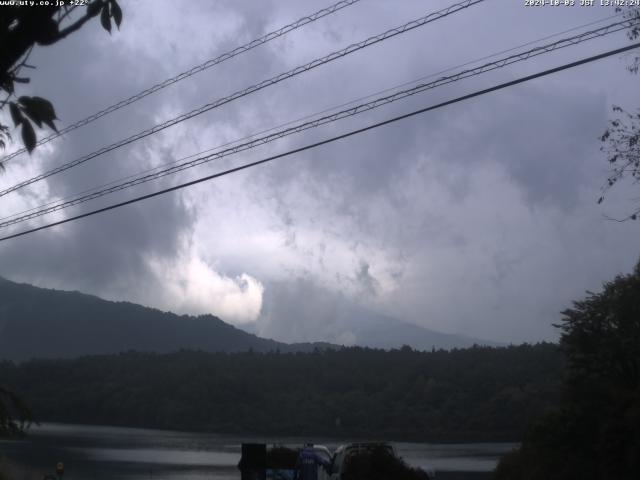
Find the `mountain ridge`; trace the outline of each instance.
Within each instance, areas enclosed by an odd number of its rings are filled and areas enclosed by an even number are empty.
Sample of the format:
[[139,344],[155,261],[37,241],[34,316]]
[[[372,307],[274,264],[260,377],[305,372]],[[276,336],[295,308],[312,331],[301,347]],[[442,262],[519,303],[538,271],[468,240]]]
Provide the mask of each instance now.
[[16,283],[0,276],[0,359],[23,361],[32,358],[68,358],[88,355],[120,353],[133,350],[148,352],[167,353],[182,350],[200,350],[209,352],[270,351],[311,351],[315,348],[339,348],[323,342],[290,344],[256,336],[237,328],[210,314],[196,316],[180,315],[126,301],[108,301],[97,296],[74,291],[59,290],[37,287],[24,283]]
[[[324,341],[280,341],[257,334],[259,330],[247,331],[252,326],[236,327],[211,314],[194,316],[177,314],[127,301],[111,301],[86,293],[37,287],[26,283],[19,283],[0,277],[0,359],[22,361],[34,358],[71,358],[89,355],[115,354],[130,351],[165,353],[187,350],[233,353],[252,350],[258,352],[309,352],[315,349],[340,349],[345,343],[342,337],[329,338]],[[385,349],[399,348],[406,345],[419,350],[430,350],[434,348],[463,348],[478,344],[496,346],[496,343],[431,330],[355,306],[342,307],[339,319],[333,319],[334,325],[349,333],[355,340],[347,345]]]
[[245,324],[240,327],[252,333],[277,339],[281,341],[294,342],[312,339],[341,345],[388,349],[397,348],[407,345],[418,350],[465,348],[475,345],[494,346],[505,345],[498,342],[454,333],[446,333],[405,321],[391,315],[381,313],[355,301],[342,293],[319,285],[307,279],[298,279],[291,282],[271,282],[265,286],[261,315],[253,325]]

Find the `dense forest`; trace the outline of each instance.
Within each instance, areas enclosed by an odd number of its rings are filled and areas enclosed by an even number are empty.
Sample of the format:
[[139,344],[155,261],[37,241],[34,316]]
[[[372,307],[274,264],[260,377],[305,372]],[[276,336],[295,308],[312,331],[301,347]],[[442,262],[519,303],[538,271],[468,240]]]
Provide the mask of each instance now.
[[618,276],[605,284],[601,293],[588,292],[585,299],[574,302],[573,307],[564,311],[559,327],[562,333],[560,345],[566,356],[566,367],[563,377],[561,401],[557,406],[533,422],[523,438],[521,447],[502,459],[496,471],[495,480],[637,480],[640,476],[640,261],[631,274]]
[[322,435],[436,441],[520,440],[531,421],[558,403],[563,357],[555,344],[539,344],[496,348],[484,347],[446,351],[420,352],[407,347],[390,351],[356,348],[298,353],[212,353],[185,351],[169,354],[130,353],[57,360],[35,360],[23,363],[0,362],[0,376],[3,384],[20,395],[31,407],[36,420],[227,432],[290,435]]

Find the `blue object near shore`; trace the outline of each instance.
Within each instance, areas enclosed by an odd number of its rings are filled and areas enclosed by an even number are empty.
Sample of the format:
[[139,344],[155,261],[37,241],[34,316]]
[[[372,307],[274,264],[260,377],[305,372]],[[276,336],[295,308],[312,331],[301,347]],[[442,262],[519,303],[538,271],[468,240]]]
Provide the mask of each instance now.
[[267,480],[294,480],[295,476],[295,469],[266,469],[266,476]]

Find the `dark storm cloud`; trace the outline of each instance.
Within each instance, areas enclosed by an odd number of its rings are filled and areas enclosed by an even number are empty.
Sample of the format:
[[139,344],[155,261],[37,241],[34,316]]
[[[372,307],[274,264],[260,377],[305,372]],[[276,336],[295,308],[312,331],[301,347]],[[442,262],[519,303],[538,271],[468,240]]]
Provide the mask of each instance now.
[[[62,288],[71,288],[116,297],[128,297],[127,293],[134,284],[150,284],[156,280],[148,269],[148,258],[174,256],[181,249],[183,238],[188,237],[193,219],[179,196],[172,195],[160,198],[112,212],[25,237],[18,242],[7,242],[0,246],[3,275],[13,279]],[[144,77],[141,72],[158,70],[148,58],[123,58],[113,63],[114,45],[97,45],[107,33],[92,25],[58,45],[37,50],[31,60],[39,67],[32,74],[30,92],[53,100],[62,126],[107,106],[116,99],[122,99],[153,82],[152,76]],[[54,154],[43,156],[42,169],[46,170],[81,156],[124,136],[135,128],[150,123],[149,105],[136,105],[64,136],[51,145]],[[149,165],[142,149],[126,148],[109,155],[105,155],[70,171],[46,179],[46,187],[59,198],[120,177],[126,172],[136,171],[142,165]],[[19,169],[23,163],[36,160],[23,154],[8,165],[8,169]],[[30,186],[25,191],[11,195],[29,195]]]
[[188,235],[192,220],[184,207],[173,198],[165,197],[152,200],[143,205],[138,205],[81,221],[49,232],[41,232],[25,237],[22,242],[8,242],[0,247],[2,259],[2,275],[12,279],[35,283],[39,285],[72,288],[117,298],[129,298],[130,290],[134,284],[141,288],[150,288],[156,280],[149,270],[148,260],[157,257],[173,257],[181,248],[181,235]]
[[592,95],[589,89],[566,87],[550,90],[538,87],[531,87],[519,92],[507,92],[460,107],[445,116],[447,123],[459,132],[460,140],[441,147],[438,156],[444,161],[455,163],[462,162],[477,164],[489,161],[498,161],[524,189],[531,205],[546,204],[569,210],[579,201],[580,189],[586,185],[591,186],[601,172],[596,163],[599,152],[599,136],[607,125],[606,98],[602,95]]
[[[549,325],[575,296],[630,265],[637,254],[634,226],[607,227],[594,206],[601,169],[597,138],[605,124],[608,103],[638,100],[621,63],[607,64],[461,103],[209,184],[0,245],[1,275],[57,288],[70,288],[155,304],[187,282],[197,286],[175,295],[175,308],[195,298],[211,297],[211,309],[224,302],[204,286],[220,279],[220,291],[241,293],[246,282],[253,284],[251,313],[260,305],[261,281],[266,288],[260,329],[286,340],[349,339],[349,331],[322,320],[339,318],[346,301],[426,326],[500,340],[554,338]],[[41,200],[72,193],[187,154],[191,154],[496,51],[605,16],[609,10],[526,11],[516,2],[487,2],[478,7],[269,88],[52,178],[33,190]],[[38,67],[28,91],[53,99],[63,126],[183,70],[322,7],[315,2],[228,2],[130,3],[121,31],[109,35],[95,22],[58,45],[37,51],[33,58]],[[446,6],[450,2],[371,2],[360,4],[178,84],[62,138],[31,159],[42,171],[388,28]],[[558,64],[594,50],[591,46],[436,90],[358,117],[292,137],[220,164],[229,165],[277,153]],[[216,170],[212,165],[160,183],[166,185]],[[172,276],[171,269],[184,263],[194,267]],[[24,193],[22,208],[36,204]],[[598,44],[600,48],[616,44],[613,40]]]
[[286,282],[272,282],[266,287],[262,312],[258,324],[258,331],[262,336],[284,338],[289,342],[302,341],[313,341],[320,338],[327,339],[335,330],[334,325],[341,309],[341,297],[326,290],[320,289],[309,277],[298,277]]
[[359,286],[366,295],[371,296],[375,296],[379,287],[378,282],[370,273],[370,265],[365,261],[361,261],[360,268],[356,273],[356,281]]

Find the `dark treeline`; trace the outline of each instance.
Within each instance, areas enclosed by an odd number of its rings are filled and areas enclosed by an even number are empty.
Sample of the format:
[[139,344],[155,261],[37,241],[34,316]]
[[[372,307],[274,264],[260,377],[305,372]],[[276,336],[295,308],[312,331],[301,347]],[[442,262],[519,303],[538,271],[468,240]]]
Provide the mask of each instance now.
[[561,401],[558,406],[536,420],[527,431],[519,448],[502,459],[496,470],[495,480],[640,480],[640,261],[630,275],[619,275],[605,285],[600,293],[588,292],[584,299],[573,302],[573,306],[562,312],[560,345],[566,356],[566,367],[563,377]]
[[559,401],[563,356],[552,343],[499,348],[479,347],[448,351],[419,352],[406,348],[389,351],[355,348],[304,353],[209,353],[184,351],[171,354],[130,353],[57,360],[35,360],[18,364],[11,362],[0,363],[0,381],[18,393],[30,405],[37,420],[238,433],[258,433],[280,435],[322,435],[443,441],[519,440],[530,423]]

